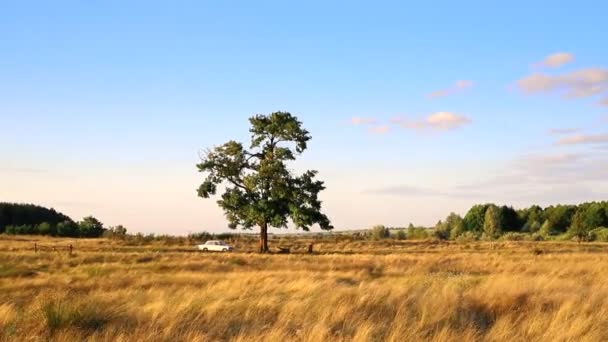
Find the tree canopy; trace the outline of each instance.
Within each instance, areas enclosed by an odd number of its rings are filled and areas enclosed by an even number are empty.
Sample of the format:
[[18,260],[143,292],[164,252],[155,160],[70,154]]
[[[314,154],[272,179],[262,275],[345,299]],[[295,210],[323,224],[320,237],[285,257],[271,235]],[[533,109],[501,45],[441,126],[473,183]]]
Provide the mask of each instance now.
[[224,191],[217,203],[223,209],[230,228],[238,228],[251,229],[256,226],[260,228],[260,252],[267,252],[267,227],[286,228],[290,221],[297,228],[307,230],[316,223],[325,231],[333,228],[327,216],[321,212],[321,202],[317,195],[325,188],[323,182],[315,179],[317,171],[309,170],[300,175],[294,175],[287,166],[289,162],[294,161],[298,155],[304,152],[311,137],[296,117],[287,112],[275,112],[268,115],[256,115],[250,118],[251,143],[247,150],[241,142],[232,141],[208,150],[197,165],[199,171],[204,173],[205,177],[198,190],[198,196],[205,198],[215,195],[219,185],[224,185]]
[[480,236],[484,233],[487,238],[495,238],[507,233],[523,233],[539,235],[540,239],[562,234],[562,238],[571,238],[586,239],[598,235],[594,230],[608,226],[608,201],[582,203],[578,205],[554,205],[544,208],[537,205],[515,210],[511,207],[492,204],[479,204],[472,206],[463,219],[452,213],[439,228],[441,231],[450,230],[450,238],[456,238],[464,233]]
[[0,203],[0,233],[5,232],[7,227],[26,226],[36,226],[45,222],[53,226],[59,223],[67,220],[72,221],[69,217],[52,209],[47,208],[40,206],[31,204],[9,203]]
[[0,203],[0,233],[4,233],[16,235],[45,235],[65,237],[101,237],[106,229],[100,221],[91,216],[85,218],[80,222],[75,222],[69,217],[52,209],[32,204],[4,203]]

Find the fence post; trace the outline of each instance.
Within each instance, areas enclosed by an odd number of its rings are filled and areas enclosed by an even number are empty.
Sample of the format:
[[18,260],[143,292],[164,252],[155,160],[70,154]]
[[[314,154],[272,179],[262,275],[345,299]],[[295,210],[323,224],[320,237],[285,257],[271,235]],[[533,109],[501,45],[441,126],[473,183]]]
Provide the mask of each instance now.
[[73,247],[71,243],[69,246],[69,255],[71,256],[72,255]]
[[34,250],[36,254],[37,252],[37,245],[38,244],[34,243]]

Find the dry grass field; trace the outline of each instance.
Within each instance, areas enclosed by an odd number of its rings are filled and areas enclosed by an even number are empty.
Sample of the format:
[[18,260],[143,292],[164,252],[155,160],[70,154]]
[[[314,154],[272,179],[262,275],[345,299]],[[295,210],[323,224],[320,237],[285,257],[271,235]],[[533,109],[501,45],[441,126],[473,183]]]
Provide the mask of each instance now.
[[[316,254],[261,255],[245,252],[218,254],[195,252],[191,247],[154,245],[128,246],[121,242],[105,240],[68,240],[33,237],[0,237],[0,333],[3,340],[30,341],[46,340],[61,341],[91,340],[96,341],[286,341],[405,341],[424,340],[447,341],[608,341],[608,245],[546,242],[477,242],[465,244],[430,242],[327,242],[315,244]],[[56,251],[33,252],[33,242],[45,245],[75,245],[74,255]],[[254,250],[255,245],[236,245],[242,251]]]

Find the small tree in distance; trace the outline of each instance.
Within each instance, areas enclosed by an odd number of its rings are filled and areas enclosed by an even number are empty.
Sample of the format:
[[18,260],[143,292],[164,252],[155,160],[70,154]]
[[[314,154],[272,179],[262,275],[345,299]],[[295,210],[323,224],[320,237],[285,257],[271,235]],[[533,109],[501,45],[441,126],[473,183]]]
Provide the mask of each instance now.
[[103,224],[93,216],[89,216],[84,218],[78,223],[79,237],[100,237],[104,231]]
[[390,230],[383,225],[374,225],[370,231],[372,239],[377,240],[385,239],[390,237]]
[[78,237],[79,233],[78,225],[75,222],[68,220],[61,222],[57,225],[56,231],[57,229],[57,235],[63,237]]
[[490,205],[486,210],[484,220],[483,227],[485,235],[490,238],[495,238],[502,234],[501,220],[499,208],[494,205]]
[[307,143],[311,138],[308,131],[303,128],[301,122],[287,112],[275,112],[268,115],[256,115],[250,119],[251,144],[249,151],[239,142],[231,141],[207,151],[197,168],[207,175],[198,189],[199,197],[208,198],[216,193],[218,185],[222,184],[226,185],[224,192],[217,203],[224,211],[230,228],[235,229],[240,226],[245,229],[250,229],[256,226],[260,228],[260,253],[268,252],[268,227],[288,227],[288,219],[298,228],[308,230],[314,224],[319,224],[322,229],[328,230],[333,228],[327,216],[321,213],[321,202],[318,198],[318,193],[325,188],[322,181],[315,180],[316,171],[307,171],[296,177],[287,167],[287,162],[292,161],[307,148]]

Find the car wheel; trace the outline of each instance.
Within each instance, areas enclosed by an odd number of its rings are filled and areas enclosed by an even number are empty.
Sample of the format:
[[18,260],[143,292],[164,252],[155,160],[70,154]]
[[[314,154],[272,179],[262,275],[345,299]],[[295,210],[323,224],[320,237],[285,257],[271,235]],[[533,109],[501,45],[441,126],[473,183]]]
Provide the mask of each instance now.
[[224,252],[227,252],[228,250],[229,249],[225,248],[221,250]]
[[207,248],[203,248],[202,250],[203,252],[207,252],[209,250]]

